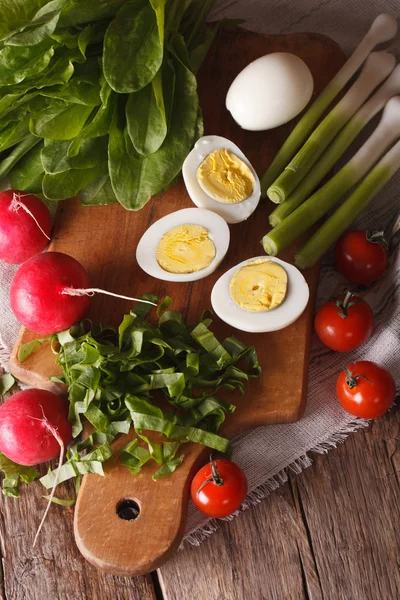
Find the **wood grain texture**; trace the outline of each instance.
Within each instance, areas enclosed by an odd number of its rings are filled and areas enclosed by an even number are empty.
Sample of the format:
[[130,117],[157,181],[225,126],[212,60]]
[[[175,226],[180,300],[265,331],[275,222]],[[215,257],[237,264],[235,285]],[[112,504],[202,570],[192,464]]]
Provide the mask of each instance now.
[[[106,478],[91,476],[84,478],[76,508],[74,525],[77,544],[84,556],[97,567],[118,575],[138,575],[158,567],[170,557],[182,538],[186,518],[189,483],[197,464],[202,460],[203,447],[185,447],[185,462],[171,477],[153,484],[151,477],[153,467],[149,464],[135,480],[115,459],[109,465]],[[99,207],[81,207],[77,200],[61,203],[57,216],[50,248],[76,257],[86,268],[96,286],[130,296],[152,291],[161,296],[168,294],[174,298],[173,308],[183,312],[192,323],[208,305],[212,286],[221,274],[242,260],[261,254],[260,240],[268,227],[267,216],[272,207],[263,200],[256,212],[245,222],[231,227],[231,245],[227,256],[215,273],[203,280],[186,285],[155,281],[137,267],[134,257],[137,242],[151,223],[174,210],[192,205],[182,181],[159,197],[155,198],[139,213],[128,212],[118,205]],[[226,111],[225,98],[228,87],[234,78],[249,62],[269,52],[289,51],[301,57],[309,66],[315,80],[315,94],[319,93],[344,62],[343,54],[336,44],[325,37],[312,34],[284,36],[265,36],[244,32],[222,32],[208,56],[199,76],[200,103],[203,108],[206,132],[222,135],[234,141],[243,150],[258,172],[262,172],[286,137],[291,125],[266,132],[249,132],[240,129]],[[234,333],[248,344],[256,344],[264,371],[261,377],[250,385],[246,401],[239,401],[236,413],[226,421],[222,433],[228,437],[258,425],[296,421],[303,414],[306,399],[311,328],[318,273],[318,265],[305,273],[310,289],[310,302],[302,316],[289,328],[265,335]],[[20,366],[15,350],[12,359],[12,371],[21,381],[42,387],[49,387],[48,377],[56,373],[54,359],[47,343]],[[94,299],[88,316],[95,321],[116,323],[131,306],[127,301],[98,296]],[[125,498],[135,499],[141,508],[140,517],[134,521],[123,521],[117,516],[116,505]],[[216,321],[214,329],[218,336],[225,337],[232,334],[232,328]],[[292,262],[298,242],[282,254],[281,258]],[[23,329],[19,341],[26,342],[36,336]],[[126,438],[118,441],[117,445],[128,443]]]
[[[73,509],[52,505],[35,548],[32,547],[34,535],[46,506],[43,496],[46,492],[40,482],[33,482],[29,487],[22,485],[20,499],[0,497],[0,527],[2,564],[0,574],[0,600],[156,600],[151,576],[145,576],[132,579],[112,576],[100,572],[83,560],[75,544],[73,533]],[[74,495],[72,484],[66,483],[57,487],[57,496],[66,498]],[[42,465],[41,474],[45,474],[47,466]],[[5,400],[11,393],[2,398]]]
[[288,483],[273,493],[258,505],[231,522],[221,522],[221,530],[198,547],[178,552],[158,573],[165,600],[247,600],[251,597],[255,600],[397,600],[400,596],[400,542],[399,533],[400,509],[400,409],[397,405],[389,414],[374,422],[370,428],[351,435],[345,442],[326,455],[313,455],[314,464],[299,476],[291,475]]

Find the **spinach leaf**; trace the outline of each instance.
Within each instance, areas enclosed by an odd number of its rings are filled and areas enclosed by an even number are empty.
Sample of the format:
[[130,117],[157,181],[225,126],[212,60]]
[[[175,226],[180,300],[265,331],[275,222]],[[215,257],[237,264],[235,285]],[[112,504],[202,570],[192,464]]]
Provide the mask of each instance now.
[[55,31],[60,15],[60,10],[56,11],[50,12],[44,16],[34,20],[25,26],[22,32],[14,34],[7,38],[4,43],[7,45],[20,46],[20,47],[37,45],[45,40]]
[[109,26],[104,39],[103,62],[103,68],[105,77],[112,89],[120,93],[128,93],[138,91],[150,83],[161,66],[163,57],[163,44],[158,27],[161,18],[156,16],[164,9],[161,2],[159,7],[157,15],[148,0],[129,0],[119,11]]
[[10,85],[18,83],[22,81],[29,76],[43,71],[48,65],[54,53],[54,41],[45,40],[39,44],[32,46],[23,47],[7,46],[0,50],[0,85]]
[[167,126],[162,87],[161,73],[159,70],[152,82],[139,91],[130,93],[128,99],[126,106],[126,114],[127,130],[131,141],[136,151],[141,155],[146,156],[158,150],[165,138],[167,133]]
[[42,194],[42,182],[44,171],[41,160],[41,151],[43,146],[43,142],[36,145],[23,156],[12,169],[9,174],[12,188],[36,194]]
[[34,468],[26,466],[19,465],[13,462],[0,452],[0,469],[5,475],[2,486],[2,491],[4,496],[13,497],[19,497],[19,486],[20,480],[25,483],[29,483],[33,481],[38,477],[38,473]]
[[30,132],[37,136],[58,140],[71,140],[79,133],[94,107],[77,104],[72,104],[59,100],[55,100],[47,105],[44,103],[43,109],[33,113],[30,122]]
[[48,0],[0,0],[0,14],[2,18],[0,21],[0,39],[4,39],[8,34],[17,30],[31,20],[42,6],[48,2]]
[[0,133],[0,152],[1,152],[17,144],[24,139],[29,135],[29,128],[28,126],[29,116],[27,116],[18,121],[14,121],[9,123]]
[[70,143],[68,140],[57,140],[45,139],[43,148],[41,154],[42,164],[46,173],[51,174],[55,174],[74,169],[89,169],[95,167],[100,164],[107,162],[107,148],[108,142],[107,135],[96,139],[89,139],[83,140],[78,155],[74,157],[68,156],[68,150]]
[[70,103],[79,104],[92,107],[100,105],[100,87],[96,81],[91,83],[83,82],[79,82],[55,86],[41,90],[41,95],[46,97],[58,99]]
[[117,202],[110,180],[109,175],[107,174],[89,184],[80,190],[79,197],[82,205],[105,205]]
[[106,161],[102,163],[98,162],[95,167],[84,169],[73,169],[55,174],[45,174],[42,181],[42,185],[43,193],[48,200],[63,200],[77,195],[79,191],[93,181],[107,173],[107,165]]
[[15,384],[15,380],[11,373],[5,373],[2,375],[0,375],[0,396],[2,396],[8,392],[13,386]]
[[[124,135],[124,120],[121,116],[121,107],[116,108],[110,129],[109,144],[109,169],[111,181],[117,199],[126,209],[137,210],[143,207],[153,195],[158,193],[173,180],[180,171],[184,160],[191,148],[195,137],[198,115],[198,101],[196,80],[193,74],[176,55],[174,48],[170,53],[170,61],[165,68],[170,70],[173,65],[176,79],[174,99],[172,109],[170,127],[164,142],[158,150],[146,157],[135,155],[133,147],[126,153],[126,144],[131,139]],[[177,38],[178,51],[182,52],[183,39]],[[186,124],[182,129],[182,122]]]
[[113,112],[115,96],[108,84],[104,79],[101,83],[100,97],[102,102],[101,106],[95,114],[92,119],[79,133],[70,144],[68,151],[68,156],[76,156],[83,140],[87,138],[93,138],[103,136],[108,134],[111,122]]
[[29,135],[12,149],[8,156],[0,162],[0,180],[4,178],[19,160],[37,144],[42,140],[32,135]]

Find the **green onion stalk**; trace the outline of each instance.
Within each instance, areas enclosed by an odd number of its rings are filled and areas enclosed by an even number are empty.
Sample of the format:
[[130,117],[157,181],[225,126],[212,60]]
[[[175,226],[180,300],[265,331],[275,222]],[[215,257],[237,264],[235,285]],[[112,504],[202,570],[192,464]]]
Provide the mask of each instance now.
[[397,32],[397,23],[394,17],[385,13],[376,17],[367,33],[351,56],[326,87],[298,123],[281,148],[261,180],[261,193],[266,196],[267,190],[288,164],[328,107],[364,62],[368,56],[377,45],[393,39]]
[[307,175],[285,201],[277,206],[269,216],[269,221],[272,227],[278,225],[308,198],[321,181],[331,170],[342,155],[371,119],[384,108],[389,99],[400,93],[400,65],[397,65],[391,75],[371,98],[359,110],[333,141]]
[[400,140],[392,148],[371,171],[347,199],[307,242],[299,252],[295,255],[295,263],[299,268],[304,269],[312,267],[347,228],[400,168]]
[[372,92],[394,69],[397,60],[392,54],[385,52],[373,52],[367,59],[357,80],[341,100],[324,119],[318,126],[292,160],[269,188],[267,192],[269,199],[278,204],[283,203],[312,168],[318,159],[336,136],[365,102]]
[[365,143],[345,166],[322,187],[318,190],[280,224],[263,237],[262,244],[267,254],[275,256],[304,233],[338,203],[341,198],[368,173],[373,166],[386,151],[400,136],[400,95],[390,99],[384,110],[380,123]]

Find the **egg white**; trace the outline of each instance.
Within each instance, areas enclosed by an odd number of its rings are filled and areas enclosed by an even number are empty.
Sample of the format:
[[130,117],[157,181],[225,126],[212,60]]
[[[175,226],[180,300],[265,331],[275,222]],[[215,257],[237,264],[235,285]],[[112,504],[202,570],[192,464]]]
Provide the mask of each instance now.
[[[213,288],[211,295],[212,308],[221,320],[239,330],[254,333],[264,333],[282,329],[293,323],[303,312],[307,305],[309,297],[309,290],[308,285],[300,271],[292,265],[274,257],[268,257],[264,255],[248,259],[231,268],[218,279]],[[286,297],[282,304],[276,308],[265,312],[253,312],[243,309],[236,304],[230,295],[229,288],[230,281],[235,272],[245,265],[256,260],[266,258],[283,266],[287,273],[288,279],[288,285]]]
[[[189,195],[194,204],[199,207],[212,211],[222,217],[227,223],[232,224],[241,222],[249,218],[256,208],[259,202],[261,193],[259,179],[253,167],[241,150],[231,141],[223,137],[214,135],[209,135],[199,139],[183,163],[182,172],[185,184]],[[196,175],[199,166],[210,153],[220,148],[229,150],[245,163],[251,170],[255,179],[253,193],[246,199],[240,202],[232,204],[227,204],[219,202],[212,198],[202,189],[197,180]]]
[[[199,280],[211,274],[219,265],[225,256],[229,246],[230,238],[229,228],[224,219],[214,213],[204,209],[194,208],[188,208],[171,213],[157,221],[146,230],[139,242],[136,251],[136,258],[139,265],[144,271],[153,277],[164,281],[185,282]],[[201,225],[207,229],[209,237],[214,243],[216,251],[215,257],[209,266],[199,271],[185,274],[172,273],[165,270],[157,263],[156,251],[162,236],[176,226],[186,224]]]

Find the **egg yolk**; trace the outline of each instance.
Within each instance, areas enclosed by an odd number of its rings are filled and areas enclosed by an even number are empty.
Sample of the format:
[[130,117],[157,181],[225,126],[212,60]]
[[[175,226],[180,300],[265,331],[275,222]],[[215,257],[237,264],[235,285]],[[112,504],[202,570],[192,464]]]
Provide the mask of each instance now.
[[245,265],[235,272],[230,281],[229,290],[231,297],[238,306],[248,311],[255,312],[263,312],[271,310],[282,304],[285,298],[287,290],[287,274],[284,268],[279,264],[267,259],[258,259]]
[[198,183],[205,193],[220,203],[232,204],[240,202],[248,198],[254,191],[255,178],[250,168],[239,158],[227,149],[219,148],[210,153],[199,166],[196,175]]
[[156,258],[159,265],[165,270],[172,273],[183,274],[196,272],[204,269],[210,265],[216,256],[216,251],[214,243],[209,237],[209,233],[207,229],[201,225],[187,224],[183,224],[173,228],[163,235],[158,245],[156,252]]

